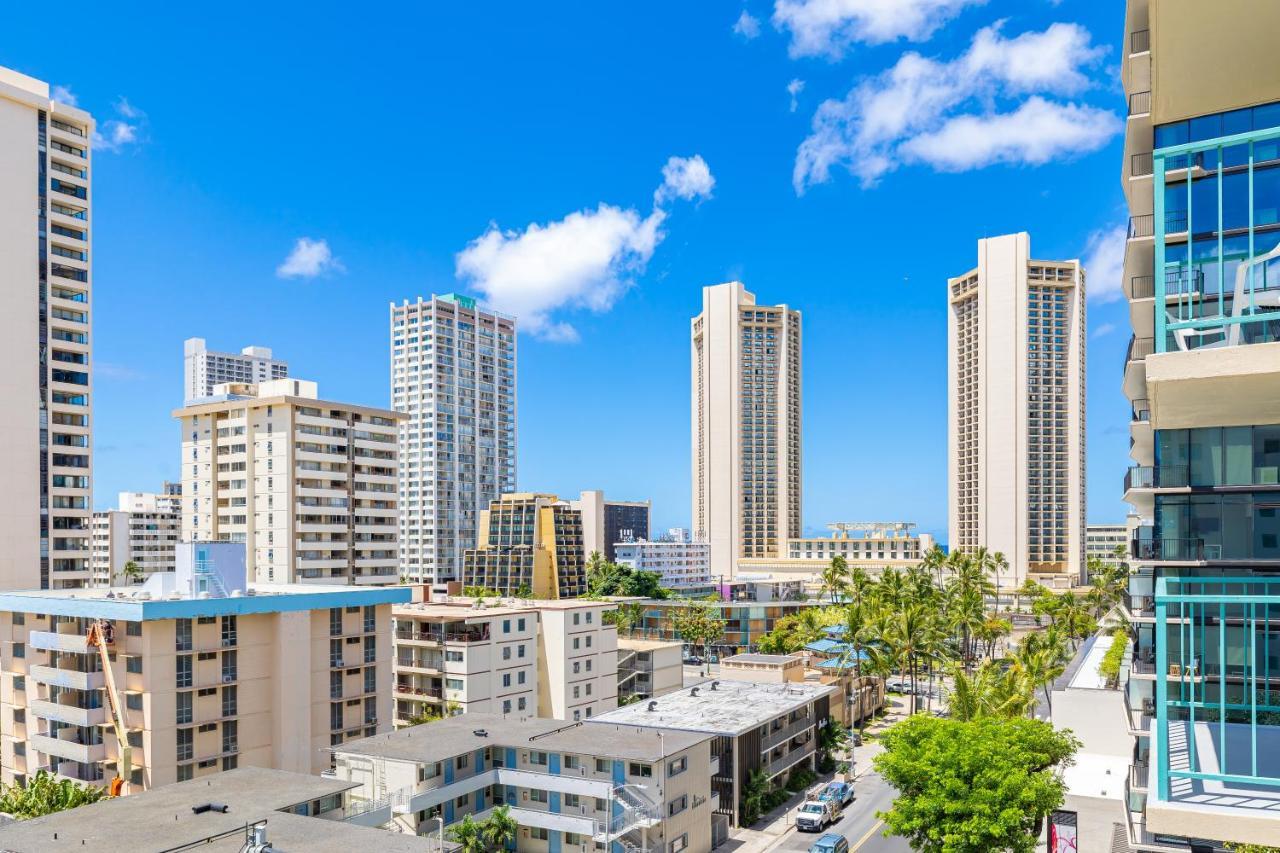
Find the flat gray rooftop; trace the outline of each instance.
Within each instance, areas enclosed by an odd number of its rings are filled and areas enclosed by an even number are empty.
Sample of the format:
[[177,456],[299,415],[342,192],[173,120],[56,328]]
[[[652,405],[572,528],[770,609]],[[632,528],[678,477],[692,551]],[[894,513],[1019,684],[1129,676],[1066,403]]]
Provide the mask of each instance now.
[[539,718],[513,720],[498,714],[467,713],[463,715],[381,734],[344,744],[333,751],[339,755],[359,755],[422,763],[434,763],[485,747],[520,747],[555,752],[606,756],[620,759],[654,761],[684,750],[709,738],[696,733],[663,731],[660,739],[656,730],[637,729],[634,724],[608,727],[613,731],[605,732],[593,720],[591,725]]
[[[245,825],[266,819],[267,840],[281,853],[346,853],[352,850],[373,849],[395,853],[427,853],[429,840],[315,817],[306,817],[277,811],[352,788],[350,783],[309,775],[251,767],[245,767],[37,818],[0,827],[0,850],[21,853],[46,853],[123,850],[145,853],[196,843],[212,853],[235,853],[243,848]],[[194,814],[191,807],[211,802],[228,805],[228,811]],[[229,832],[229,836],[206,844],[202,841]]]
[[630,705],[593,717],[587,724],[594,726],[610,724],[653,727],[725,735],[737,735],[750,730],[778,716],[805,705],[818,697],[836,695],[840,691],[833,686],[802,682],[768,684],[718,679]]
[[728,664],[736,663],[753,664],[784,665],[799,661],[798,657],[792,655],[753,653],[744,653],[722,659],[721,664]]

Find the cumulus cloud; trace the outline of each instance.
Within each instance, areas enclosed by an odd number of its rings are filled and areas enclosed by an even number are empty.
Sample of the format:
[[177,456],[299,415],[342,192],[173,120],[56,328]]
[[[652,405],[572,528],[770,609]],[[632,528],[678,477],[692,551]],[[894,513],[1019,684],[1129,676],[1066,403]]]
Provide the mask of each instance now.
[[1102,323],[1094,328],[1091,337],[1096,339],[1113,333],[1116,329],[1115,323]]
[[760,35],[761,27],[759,19],[753,16],[748,12],[744,10],[735,22],[732,28],[732,31],[746,40],[750,40],[754,39]]
[[120,96],[112,106],[116,117],[103,121],[94,132],[93,141],[95,149],[110,152],[118,152],[131,145],[143,141],[147,118],[146,113],[129,102],[126,97]]
[[[792,179],[798,192],[829,179],[833,168],[844,168],[868,186],[903,163],[921,163],[951,172],[998,162],[1034,164],[1096,150],[1123,127],[1118,117],[1091,106],[1050,101],[1039,95],[1073,95],[1091,86],[1085,70],[1098,61],[1106,49],[1093,46],[1088,31],[1078,25],[1057,23],[1040,32],[1031,31],[1006,39],[1000,22],[977,32],[966,52],[951,61],[941,61],[912,52],[904,53],[891,68],[856,85],[844,98],[825,100],[814,114],[810,134],[799,147]],[[1030,96],[1011,111],[1001,113],[999,103]]]
[[314,278],[325,274],[344,272],[345,268],[339,259],[335,257],[325,239],[313,240],[307,237],[302,237],[297,239],[292,250],[283,262],[276,268],[276,276],[280,278]]
[[925,41],[937,30],[967,7],[985,4],[986,0],[776,0],[772,21],[778,29],[789,31],[791,38],[789,50],[792,57],[821,56],[838,61],[855,42],[873,45],[904,39],[917,42]]
[[787,85],[786,89],[790,96],[790,112],[795,112],[798,108],[798,96],[803,90],[806,83],[802,80],[797,78],[791,80]]
[[608,311],[646,267],[665,235],[661,228],[668,215],[662,204],[669,199],[708,198],[715,181],[702,156],[670,158],[662,170],[663,181],[654,194],[654,208],[648,215],[604,203],[545,224],[532,223],[522,230],[501,230],[495,223],[456,255],[456,275],[498,309],[517,315],[521,328],[542,339],[560,342],[577,341],[578,333],[571,324],[554,316],[561,309],[584,309],[596,312]]
[[51,98],[56,102],[72,106],[78,105],[78,99],[72,91],[69,86],[59,84],[53,86],[51,92]]
[[662,170],[663,182],[655,192],[655,204],[660,204],[667,199],[676,198],[690,200],[710,197],[715,181],[707,163],[699,154],[688,158],[675,156],[670,157]]
[[1087,239],[1082,255],[1086,274],[1087,295],[1090,300],[1100,303],[1114,302],[1124,298],[1123,283],[1123,262],[1127,236],[1125,225],[1117,225],[1092,232]]

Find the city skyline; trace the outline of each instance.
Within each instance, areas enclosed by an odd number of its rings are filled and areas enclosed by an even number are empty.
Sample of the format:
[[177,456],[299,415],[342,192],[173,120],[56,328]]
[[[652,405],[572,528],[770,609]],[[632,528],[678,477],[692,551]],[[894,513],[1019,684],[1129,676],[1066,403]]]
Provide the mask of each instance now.
[[[945,279],[966,265],[977,237],[1026,229],[1036,236],[1037,255],[1094,262],[1096,236],[1121,222],[1123,198],[1114,184],[1119,133],[1056,152],[1047,166],[1030,156],[1000,154],[970,164],[902,153],[925,150],[919,124],[868,150],[850,149],[849,130],[822,125],[842,104],[857,102],[856,84],[898,67],[909,53],[941,65],[972,62],[978,45],[1011,53],[1036,44],[1059,59],[1070,93],[1035,80],[1012,81],[989,68],[935,116],[945,127],[977,109],[967,100],[994,91],[1001,113],[1067,100],[1082,110],[1122,112],[1105,67],[1118,59],[1109,34],[1120,26],[1118,10],[1101,14],[1086,3],[1021,10],[1011,2],[967,9],[929,30],[876,39],[769,27],[767,7],[746,9],[762,26],[733,29],[742,9],[697,9],[686,32],[670,36],[703,45],[721,62],[675,58],[646,82],[603,64],[599,79],[580,94],[556,78],[564,69],[554,62],[539,69],[538,89],[500,96],[503,119],[531,134],[517,155],[490,115],[471,116],[463,99],[489,91],[498,81],[464,63],[479,78],[459,82],[457,92],[436,84],[435,63],[459,62],[451,49],[417,70],[367,55],[368,68],[355,76],[375,89],[382,80],[419,80],[424,109],[396,115],[395,127],[413,136],[429,132],[422,177],[432,183],[432,203],[417,204],[412,222],[361,222],[366,190],[343,175],[359,159],[346,126],[325,118],[312,150],[268,157],[273,169],[264,171],[235,135],[215,131],[215,115],[262,118],[262,107],[227,94],[247,84],[245,75],[275,79],[290,93],[291,113],[316,117],[334,72],[291,49],[255,59],[213,88],[197,71],[168,81],[143,72],[162,56],[112,59],[113,75],[93,71],[104,47],[52,61],[15,40],[3,63],[69,89],[97,117],[105,144],[95,158],[95,506],[178,473],[176,429],[167,415],[178,402],[181,340],[200,335],[216,350],[237,351],[246,342],[266,344],[289,360],[291,372],[322,382],[328,395],[368,406],[390,405],[384,303],[459,291],[517,316],[521,333],[518,489],[574,494],[593,487],[620,498],[653,500],[654,527],[689,526],[686,323],[696,313],[702,286],[737,279],[772,303],[785,302],[806,316],[804,530],[817,530],[833,518],[908,517],[942,535],[946,526]],[[1111,366],[1123,352],[1124,303],[1103,301],[1118,284],[1090,269],[1090,521],[1120,521],[1125,507],[1108,479],[1125,464],[1124,404]],[[552,227],[576,224],[580,241],[605,225],[622,236],[611,288],[578,290],[552,307],[512,294],[506,266],[531,249],[531,233],[550,240],[573,233]],[[554,9],[543,20],[521,20],[547,37],[582,46],[574,59],[632,48],[616,35],[619,26],[655,34],[653,22],[567,21]],[[833,171],[825,179],[813,156],[822,131],[844,134],[843,163],[895,153],[904,165],[891,173]],[[922,235],[897,226],[918,216],[919,187],[935,185],[939,197],[967,198],[965,215]],[[182,286],[174,286],[173,262],[160,263],[137,248],[168,233],[179,253]],[[283,165],[321,179],[266,191],[264,177]],[[360,108],[383,116],[398,87],[361,94]],[[879,477],[869,459],[893,458],[904,467],[892,478]],[[342,37],[332,24],[308,25],[320,45]],[[468,26],[458,21],[418,22],[435,35]],[[591,117],[565,117],[571,100],[595,103]],[[614,90],[645,118],[643,135],[635,117],[605,94]],[[724,91],[724,103],[699,116],[709,91]],[[548,128],[537,115],[554,109],[564,127]],[[693,91],[673,91],[677,78],[695,74]],[[627,406],[632,395],[644,394],[644,416]],[[573,415],[597,410],[612,426]],[[15,36],[39,22],[15,19]],[[758,142],[742,143],[746,128],[760,130]]]

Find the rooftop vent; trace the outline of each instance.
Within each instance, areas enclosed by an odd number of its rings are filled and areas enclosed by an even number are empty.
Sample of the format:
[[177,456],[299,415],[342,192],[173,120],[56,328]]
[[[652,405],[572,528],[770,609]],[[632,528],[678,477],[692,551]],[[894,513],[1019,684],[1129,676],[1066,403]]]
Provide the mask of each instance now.
[[478,737],[482,737],[483,738],[488,736],[487,730],[483,729],[477,729],[473,730],[473,734]]
[[699,688],[694,686],[691,690],[690,695],[692,697],[697,697],[699,694]]
[[229,811],[229,807],[225,804],[211,802],[191,807],[194,814],[202,814],[208,812],[216,812],[225,814]]
[[652,712],[656,711],[657,707],[657,701],[651,701],[648,703],[647,710],[648,712]]
[[713,681],[710,686],[710,690],[715,691],[718,689],[719,681]]

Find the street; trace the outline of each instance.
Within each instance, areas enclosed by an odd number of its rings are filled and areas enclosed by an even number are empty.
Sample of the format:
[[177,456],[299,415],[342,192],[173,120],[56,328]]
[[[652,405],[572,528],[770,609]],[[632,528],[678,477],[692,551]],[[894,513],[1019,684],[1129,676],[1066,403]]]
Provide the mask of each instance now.
[[[887,809],[894,799],[894,790],[875,773],[867,773],[855,782],[856,800],[847,807],[843,816],[837,823],[825,831],[843,835],[850,843],[850,853],[910,853],[910,848],[904,839],[898,837],[886,838],[882,837],[883,824],[875,816],[875,812]],[[793,831],[775,849],[781,851],[806,851],[821,834]]]

